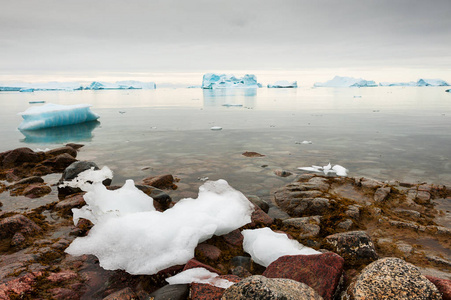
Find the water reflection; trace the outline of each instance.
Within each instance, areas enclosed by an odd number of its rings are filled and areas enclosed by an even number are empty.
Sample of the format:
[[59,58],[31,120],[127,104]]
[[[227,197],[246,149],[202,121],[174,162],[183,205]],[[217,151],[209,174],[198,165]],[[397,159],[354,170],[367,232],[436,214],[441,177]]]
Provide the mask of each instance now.
[[257,96],[257,89],[251,88],[246,88],[242,89],[203,89],[203,107],[214,107],[223,106],[227,107],[238,106],[246,108],[254,108]]
[[100,125],[100,121],[91,121],[72,125],[62,126],[31,131],[29,130],[21,130],[21,133],[26,137],[20,141],[22,142],[29,143],[62,143],[73,142],[86,141],[91,140],[93,136],[92,133],[94,129]]

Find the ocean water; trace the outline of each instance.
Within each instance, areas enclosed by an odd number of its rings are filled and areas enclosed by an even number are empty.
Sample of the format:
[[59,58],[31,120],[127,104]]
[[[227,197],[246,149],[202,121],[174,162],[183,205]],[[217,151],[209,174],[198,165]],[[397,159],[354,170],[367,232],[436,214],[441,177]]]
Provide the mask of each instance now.
[[[253,194],[268,199],[271,190],[293,180],[297,174],[304,173],[296,168],[314,165],[339,164],[349,169],[349,176],[358,177],[362,176],[382,180],[417,181],[449,185],[451,181],[451,95],[442,87],[379,87],[375,88],[340,88],[253,89],[219,90],[181,89],[37,92],[32,93],[0,92],[0,152],[22,146],[34,149],[54,148],[70,142],[85,144],[79,153],[78,159],[95,161],[100,167],[106,165],[114,171],[114,184],[122,184],[128,177],[137,181],[149,176],[169,173],[179,178],[177,191],[171,192],[174,198],[195,197],[203,179],[225,179],[234,187],[248,195]],[[30,101],[43,101],[47,103],[68,104],[90,103],[93,111],[100,115],[100,121],[33,132],[20,132],[17,128],[21,121],[19,113],[31,106]],[[246,151],[254,151],[266,156],[252,159],[241,154]],[[283,178],[273,174],[278,170],[290,171],[295,175]],[[209,130],[213,126],[223,127],[221,131]],[[299,144],[309,140],[313,144]]]

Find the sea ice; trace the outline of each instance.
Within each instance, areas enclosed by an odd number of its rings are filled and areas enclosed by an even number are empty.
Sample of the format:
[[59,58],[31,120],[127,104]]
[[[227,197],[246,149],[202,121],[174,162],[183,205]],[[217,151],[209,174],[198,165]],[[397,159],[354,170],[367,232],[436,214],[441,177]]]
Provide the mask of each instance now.
[[280,80],[282,81],[277,81],[272,84],[268,84],[267,87],[270,88],[297,88],[297,81],[290,82],[285,80]]
[[[186,198],[181,200],[171,208],[163,212],[153,210],[153,205],[150,209],[147,201],[151,203],[153,199],[138,192],[131,181],[127,182],[126,192],[122,194],[117,190],[106,194],[104,188],[99,187],[104,176],[97,178],[87,176],[93,171],[88,171],[83,177],[81,182],[88,180],[94,183],[88,188],[85,183],[75,182],[74,186],[81,186],[83,190],[88,191],[89,195],[85,200],[90,204],[78,211],[78,217],[85,217],[92,218],[95,224],[86,237],[78,237],[65,251],[72,255],[92,254],[97,256],[102,267],[109,270],[122,269],[132,274],[154,274],[161,270],[177,264],[184,264],[190,259],[194,257],[194,250],[198,243],[206,240],[215,235],[222,235],[232,231],[250,222],[253,209],[253,205],[243,194],[229,186],[225,180],[211,181],[205,183],[199,189],[199,195],[197,199]],[[143,197],[140,201],[130,200],[135,197]],[[107,204],[113,199],[114,204]]]
[[61,105],[49,103],[41,106],[34,106],[21,113],[19,113],[24,119],[19,126],[18,130],[31,130],[75,124],[96,120],[100,117],[90,110],[91,104]]
[[336,76],[333,79],[326,82],[322,83],[319,82],[314,84],[315,87],[375,87],[378,85],[373,81],[368,81],[361,78],[344,77]]
[[252,74],[247,74],[243,76],[245,77],[239,78],[231,74],[220,74],[208,73],[203,76],[202,88],[205,89],[229,88],[259,88],[256,76]]
[[332,166],[330,163],[327,165],[322,167],[313,165],[312,167],[299,167],[298,169],[300,170],[316,172],[323,172],[326,176],[330,173],[334,173],[339,176],[347,176],[347,174],[348,170],[340,165],[336,165]]
[[229,281],[225,279],[217,278],[219,275],[215,273],[211,272],[204,268],[194,268],[186,270],[174,276],[167,278],[166,280],[170,285],[181,284],[200,283],[209,284],[220,288],[227,289],[235,283]]
[[265,228],[250,230],[243,230],[242,233],[244,237],[243,246],[245,252],[249,253],[254,261],[261,265],[266,267],[281,256],[290,255],[307,255],[320,254],[322,253],[305,246],[294,240],[289,239],[286,234],[273,232],[270,228],[265,227]]

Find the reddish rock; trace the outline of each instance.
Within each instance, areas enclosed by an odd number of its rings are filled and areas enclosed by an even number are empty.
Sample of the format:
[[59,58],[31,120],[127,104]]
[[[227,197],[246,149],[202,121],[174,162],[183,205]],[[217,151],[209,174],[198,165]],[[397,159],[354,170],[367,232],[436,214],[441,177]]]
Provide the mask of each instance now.
[[305,255],[283,256],[270,264],[262,275],[268,278],[285,278],[304,283],[311,287],[326,300],[330,300],[333,299],[342,275],[343,273],[344,259],[337,254],[329,252],[329,253],[314,255]]
[[66,281],[73,279],[79,276],[73,271],[69,270],[65,270],[57,273],[52,273],[46,278],[50,281],[54,283]]
[[183,271],[190,269],[197,268],[204,268],[211,272],[217,273],[217,274],[221,275],[221,272],[218,270],[208,265],[202,263],[195,259],[190,259],[192,260],[189,260],[185,266],[184,265]]
[[32,174],[36,176],[43,176],[49,174],[51,174],[53,172],[51,168],[48,166],[43,165],[39,165],[35,167],[30,171],[30,174]]
[[128,287],[121,290],[107,296],[108,297],[103,298],[103,300],[128,300],[137,299],[137,295],[136,294],[131,288]]
[[241,246],[243,242],[244,238],[244,237],[239,229],[237,229],[227,234],[222,236],[227,243],[233,246]]
[[42,184],[36,185],[38,184],[32,184],[25,188],[23,192],[23,195],[29,198],[36,199],[34,198],[39,198],[48,194],[51,192],[51,188],[49,186]]
[[10,281],[0,284],[0,300],[6,299],[4,300],[10,299],[9,295],[13,293],[18,294],[19,297],[32,290],[32,287],[35,281],[38,276],[42,275],[41,271],[36,273],[29,273],[19,278],[14,279]]
[[143,184],[151,186],[160,189],[177,189],[177,187],[174,183],[174,181],[175,181],[173,176],[169,174],[165,175],[162,175],[150,177],[143,179]]
[[[220,300],[225,290],[224,288],[217,287],[209,284],[195,283],[191,283],[191,300]],[[240,277],[233,275],[222,275],[215,278],[224,279],[236,283],[241,281]]]
[[56,288],[49,290],[49,291],[52,296],[52,299],[59,300],[76,300],[80,299],[80,295],[78,294],[76,290],[74,290],[66,288]]
[[0,221],[0,238],[5,238],[14,236],[15,232],[20,232],[24,234],[32,234],[41,231],[41,228],[32,221],[23,215],[18,214],[13,216],[5,218]]
[[434,284],[442,295],[442,299],[445,300],[451,300],[451,280],[443,279],[431,276],[425,276],[426,278]]
[[69,197],[68,197],[56,204],[55,209],[60,210],[68,210],[72,208],[79,208],[86,204],[84,198],[83,199],[84,194],[75,194],[77,195],[72,195]]
[[61,147],[50,150],[45,152],[46,156],[46,157],[53,156],[58,156],[58,155],[66,153],[75,158],[77,157],[77,151],[73,147],[65,146],[66,147]]
[[196,247],[195,252],[202,256],[214,261],[218,260],[221,254],[221,250],[217,247],[213,245],[203,243],[201,244],[200,244]]
[[18,246],[22,245],[25,241],[26,240],[23,234],[19,232],[16,232],[12,238],[11,241],[11,246]]
[[20,166],[24,163],[36,163],[40,161],[45,157],[44,153],[40,152],[37,153],[29,148],[19,148],[1,153],[0,154],[0,167],[6,169],[15,167]]
[[74,157],[67,153],[63,153],[53,158],[45,160],[42,164],[46,166],[50,166],[54,173],[55,172],[63,172],[68,166],[77,161]]
[[272,218],[267,214],[259,207],[257,206],[253,206],[255,207],[254,211],[251,216],[251,226],[253,227],[257,225],[258,224],[262,224],[266,226],[270,226],[274,221],[274,219]]
[[253,152],[249,152],[247,151],[241,154],[244,156],[249,157],[263,157],[266,155],[259,154],[261,153]]

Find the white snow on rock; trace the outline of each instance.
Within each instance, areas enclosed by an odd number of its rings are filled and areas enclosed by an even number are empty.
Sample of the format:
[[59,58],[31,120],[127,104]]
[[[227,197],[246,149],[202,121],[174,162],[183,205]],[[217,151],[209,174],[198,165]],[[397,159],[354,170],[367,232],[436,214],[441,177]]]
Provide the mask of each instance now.
[[[107,193],[101,186],[99,181],[94,182],[92,187],[87,188],[89,195],[86,199],[87,207],[79,210],[78,217],[88,217],[94,220],[95,224],[86,237],[78,237],[65,251],[72,255],[92,254],[98,257],[100,266],[108,270],[122,269],[131,274],[154,274],[161,270],[175,265],[184,264],[194,257],[194,249],[199,243],[208,239],[215,235],[222,235],[230,232],[250,222],[254,206],[241,192],[231,188],[225,180],[217,181],[208,181],[199,188],[199,195],[197,199],[188,198],[180,200],[171,208],[163,212],[156,211],[149,203],[153,200],[135,188],[131,180],[121,189]],[[76,182],[75,186],[84,186]],[[131,200],[136,197],[140,200]]]
[[273,232],[270,228],[266,227],[265,228],[250,230],[243,230],[242,233],[244,237],[243,246],[244,251],[250,254],[253,260],[259,264],[266,267],[281,256],[290,255],[307,255],[320,254],[322,253],[305,246],[294,240],[289,239],[286,234]]
[[27,109],[26,111],[19,113],[24,119],[17,129],[22,130],[35,130],[45,128],[61,126],[70,125],[97,120],[100,116],[90,111],[91,104],[62,105],[49,103],[41,106],[33,106]]
[[201,283],[208,284],[221,288],[226,289],[233,285],[234,283],[229,281],[225,279],[217,278],[219,275],[215,273],[211,272],[204,268],[194,268],[186,270],[174,276],[167,278],[166,280],[170,285],[181,284]]
[[328,81],[322,83],[318,82],[313,85],[316,87],[375,87],[378,85],[373,81],[368,81],[364,79],[360,78],[345,77],[335,76],[334,78]]
[[267,87],[270,88],[297,88],[297,81],[293,81],[291,82],[284,80],[280,80],[282,81],[277,81],[272,84],[268,84]]
[[259,87],[256,76],[252,74],[247,74],[242,77],[236,77],[231,74],[220,74],[208,73],[203,76],[202,88],[205,89],[231,88],[257,88]]
[[347,174],[348,170],[340,165],[335,165],[333,166],[329,163],[328,165],[324,166],[323,167],[319,166],[312,165],[312,167],[299,167],[298,169],[300,170],[316,172],[323,172],[326,176],[330,173],[334,173],[339,176],[347,176]]

